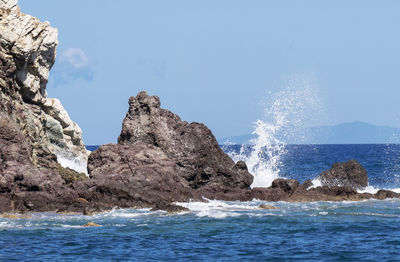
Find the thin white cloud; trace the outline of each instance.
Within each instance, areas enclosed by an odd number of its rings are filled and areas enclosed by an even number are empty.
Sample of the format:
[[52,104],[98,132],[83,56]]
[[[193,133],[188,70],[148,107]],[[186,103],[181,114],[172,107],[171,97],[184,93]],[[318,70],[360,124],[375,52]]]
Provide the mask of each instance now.
[[85,52],[82,49],[78,48],[68,48],[68,49],[63,52],[62,51],[61,57],[60,59],[67,62],[73,66],[74,68],[79,69],[85,67],[89,65],[89,59]]

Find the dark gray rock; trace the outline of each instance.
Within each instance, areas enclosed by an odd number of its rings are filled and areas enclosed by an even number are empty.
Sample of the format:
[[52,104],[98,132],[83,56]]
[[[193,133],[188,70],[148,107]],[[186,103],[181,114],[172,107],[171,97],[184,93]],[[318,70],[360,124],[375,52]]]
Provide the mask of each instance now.
[[137,142],[141,142],[159,147],[171,160],[175,162],[184,177],[192,188],[196,189],[206,185],[215,183],[237,188],[248,189],[253,180],[253,176],[248,172],[244,162],[236,164],[223,152],[214,136],[208,128],[203,124],[194,122],[190,123],[181,120],[178,116],[167,110],[161,108],[159,98],[155,96],[148,96],[146,92],[142,91],[135,97],[129,98],[129,110],[123,122],[122,130],[117,143],[124,145],[131,145]]
[[323,186],[333,187],[331,186],[347,186],[352,187],[356,189],[360,189],[365,188],[368,184],[368,178],[367,173],[360,163],[355,160],[350,160],[346,162],[341,162],[333,164],[332,168],[321,173],[318,177]]
[[275,179],[272,183],[271,188],[279,188],[284,192],[290,194],[294,192],[299,186],[299,181],[294,179],[284,179],[280,178],[282,179]]
[[400,196],[400,194],[392,191],[386,190],[379,190],[374,196],[374,198],[380,199],[393,198],[399,198]]
[[307,189],[313,186],[313,184],[311,180],[309,179],[305,181],[300,185],[305,189]]
[[[123,198],[137,205],[145,204],[152,205],[159,203],[167,203],[177,201],[187,201],[194,197],[192,190],[187,181],[183,178],[182,171],[161,149],[153,145],[140,142],[136,142],[129,145],[110,144],[101,146],[89,156],[88,169],[92,183],[96,184],[96,191],[110,197]],[[118,204],[117,200],[114,204]]]
[[[241,200],[246,198],[246,194],[253,179],[252,175],[248,172],[246,164],[242,161],[235,163],[222,151],[212,133],[205,125],[198,123],[188,123],[183,121],[176,115],[167,110],[160,108],[159,98],[155,96],[148,96],[146,92],[141,92],[135,97],[131,97],[129,101],[129,110],[123,122],[122,130],[118,140],[118,144],[103,145],[91,154],[88,161],[88,171],[92,181],[77,185],[77,188],[94,183],[95,197],[109,203],[114,202],[120,204],[115,198],[127,200],[124,205],[134,205],[138,206],[170,203],[176,201],[187,201],[191,199],[199,200],[202,196],[212,199],[218,199]],[[94,198],[89,195],[82,195],[87,198]],[[81,187],[80,192],[86,191]]]

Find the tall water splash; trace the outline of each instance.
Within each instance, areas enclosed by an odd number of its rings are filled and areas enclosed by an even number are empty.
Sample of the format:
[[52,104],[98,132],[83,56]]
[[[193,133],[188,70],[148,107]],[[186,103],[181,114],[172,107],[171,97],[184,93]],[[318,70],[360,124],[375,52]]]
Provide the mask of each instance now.
[[287,151],[287,143],[302,143],[308,136],[306,129],[316,112],[319,112],[319,97],[313,81],[308,78],[300,77],[295,76],[284,89],[274,94],[268,96],[265,105],[265,115],[264,120],[256,120],[253,134],[257,136],[250,141],[250,145],[243,145],[238,154],[233,152],[229,153],[234,161],[242,160],[246,162],[250,173],[255,177],[251,187],[269,187],[274,179],[279,178],[282,165],[282,160]]

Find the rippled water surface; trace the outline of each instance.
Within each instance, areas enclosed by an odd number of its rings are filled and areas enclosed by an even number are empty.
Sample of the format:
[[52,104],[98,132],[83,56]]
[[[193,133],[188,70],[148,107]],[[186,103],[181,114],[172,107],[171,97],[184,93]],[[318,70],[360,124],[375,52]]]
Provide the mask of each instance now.
[[[323,260],[327,261],[356,260],[394,261],[400,259],[400,200],[371,200],[361,202],[268,203],[279,208],[274,210],[262,210],[257,207],[264,202],[258,201],[240,203],[234,202],[210,201],[210,203],[181,203],[181,205],[189,207],[191,211],[177,215],[168,215],[164,212],[151,212],[147,210],[116,210],[90,217],[78,215],[32,214],[30,218],[20,219],[0,219],[0,259],[5,261],[38,260],[123,260],[212,260],[229,261],[242,259],[247,260],[263,260],[270,259],[275,261],[302,260]],[[90,221],[97,223],[100,227],[85,228],[80,226]]]

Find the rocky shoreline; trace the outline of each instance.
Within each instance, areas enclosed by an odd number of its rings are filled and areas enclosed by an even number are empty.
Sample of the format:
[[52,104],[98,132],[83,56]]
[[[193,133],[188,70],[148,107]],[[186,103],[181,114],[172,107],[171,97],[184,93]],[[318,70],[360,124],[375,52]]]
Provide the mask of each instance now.
[[[85,149],[80,128],[72,121],[59,100],[47,97],[46,88],[49,72],[55,61],[57,43],[57,30],[33,17],[21,13],[16,0],[0,0],[0,203],[0,212],[39,212],[44,211],[93,213],[115,208],[149,208],[178,212],[185,209],[173,204],[174,202],[201,201],[208,199],[247,201],[254,199],[269,201],[333,201],[396,198],[400,198],[400,194],[382,189],[375,194],[356,192],[369,184],[366,170],[355,160],[334,164],[330,170],[322,172],[318,178],[322,185],[316,186],[309,180],[301,184],[295,179],[276,179],[269,188],[250,188],[253,178],[243,161],[235,163],[219,146],[213,134],[204,124],[183,122],[179,116],[161,107],[160,99],[143,91],[129,99],[129,109],[123,122],[121,133],[116,144],[103,145],[91,154]],[[84,174],[60,165],[60,157],[65,155],[87,162],[88,177]]]

